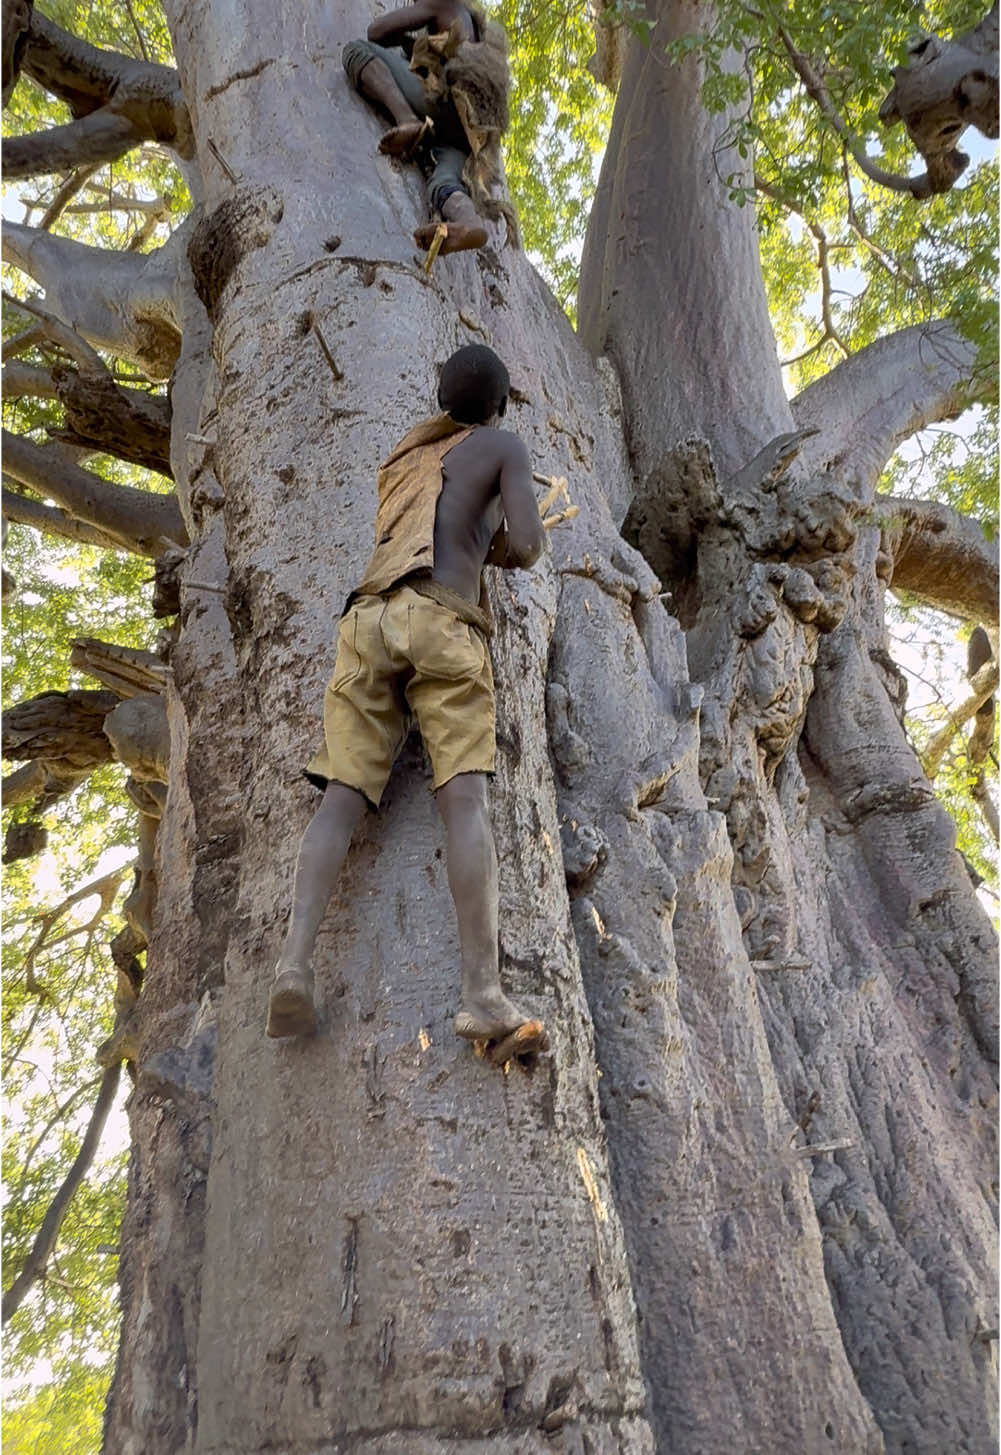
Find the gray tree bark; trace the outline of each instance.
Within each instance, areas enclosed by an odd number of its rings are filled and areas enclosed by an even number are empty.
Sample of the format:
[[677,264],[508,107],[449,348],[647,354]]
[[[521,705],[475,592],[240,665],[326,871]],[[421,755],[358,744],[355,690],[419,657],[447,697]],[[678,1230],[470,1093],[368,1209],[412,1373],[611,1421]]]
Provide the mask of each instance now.
[[[104,1437],[114,1455],[388,1452],[891,1451],[986,1451],[993,1446],[993,936],[900,723],[900,681],[887,654],[881,600],[889,570],[874,507],[878,465],[841,458],[866,380],[821,400],[811,436],[784,397],[761,285],[752,217],[728,204],[718,142],[727,121],[701,112],[695,68],[669,72],[632,42],[585,253],[578,339],[523,255],[500,246],[418,267],[409,235],[424,206],[417,176],[375,153],[379,124],[344,82],[338,52],[371,18],[366,7],[226,6],[167,3],[198,171],[193,226],[115,293],[111,263],[15,235],[14,245],[58,312],[95,343],[114,337],[155,376],[174,356],[171,467],[190,547],[179,573],[181,632],[169,658],[170,781],[156,844],[159,892],[143,990],[131,1025],[133,1154],[122,1248],[123,1339]],[[550,1025],[554,1048],[531,1075],[494,1073],[452,1037],[459,957],[438,825],[418,745],[406,748],[380,814],[363,823],[316,953],[322,1032],[309,1044],[271,1044],[262,1033],[267,984],[281,941],[297,839],[313,805],[299,773],[314,744],[338,612],[369,551],[376,462],[434,398],[435,365],[458,345],[484,337],[506,358],[517,392],[511,421],[543,473],[567,474],[577,514],[533,573],[491,573],[500,754],[492,804],[501,868],[501,953],[506,986]],[[671,10],[657,41],[708,21],[691,1]],[[924,414],[953,405],[949,373]],[[896,441],[899,426],[881,416],[872,438]],[[159,332],[140,336],[153,297]]]

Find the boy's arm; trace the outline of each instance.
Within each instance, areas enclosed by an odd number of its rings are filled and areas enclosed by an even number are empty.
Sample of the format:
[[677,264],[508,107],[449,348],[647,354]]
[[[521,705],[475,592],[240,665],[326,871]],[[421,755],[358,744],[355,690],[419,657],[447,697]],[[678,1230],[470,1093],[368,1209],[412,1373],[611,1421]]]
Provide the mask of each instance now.
[[503,450],[499,481],[501,498],[506,522],[506,547],[504,560],[496,562],[506,568],[530,568],[542,553],[545,536],[533,484],[531,462],[525,444],[516,436],[504,432],[500,437],[503,442]]
[[436,5],[433,0],[416,0],[415,4],[391,11],[372,22],[367,31],[367,37],[370,42],[388,47],[400,44],[408,34],[426,27],[435,28]]

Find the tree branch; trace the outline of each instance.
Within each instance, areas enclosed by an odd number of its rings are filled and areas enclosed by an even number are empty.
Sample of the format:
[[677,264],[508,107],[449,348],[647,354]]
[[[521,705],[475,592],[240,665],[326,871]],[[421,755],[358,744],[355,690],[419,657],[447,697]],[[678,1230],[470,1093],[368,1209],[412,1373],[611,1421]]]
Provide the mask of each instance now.
[[15,360],[4,365],[2,372],[2,393],[5,400],[25,397],[48,398],[53,399],[59,396],[51,371]]
[[105,107],[78,120],[42,131],[5,139],[3,153],[3,178],[8,182],[34,176],[63,172],[70,168],[86,167],[91,170],[102,164],[117,160],[145,139],[141,131],[129,117]]
[[948,711],[944,724],[931,738],[922,757],[922,765],[929,781],[934,780],[946,751],[960,729],[992,695],[998,687],[999,677],[999,664],[993,659],[979,669],[972,680],[970,693]]
[[2,106],[6,108],[13,93],[20,72],[28,42],[32,13],[33,0],[3,0],[2,22]]
[[69,768],[61,762],[38,759],[24,765],[4,777],[0,786],[4,811],[36,799],[38,812],[50,806],[59,799],[71,792],[90,774],[91,766],[84,769]]
[[889,172],[871,159],[837,110],[819,74],[808,57],[799,51],[784,27],[778,26],[778,34],[796,72],[808,93],[836,133],[840,136],[862,172],[871,180],[893,191],[909,193],[916,199],[925,199],[935,191],[947,190],[959,176],[968,160],[959,153],[954,155],[963,160],[946,185],[935,185],[927,173],[913,178]]
[[80,544],[91,544],[103,549],[120,550],[126,549],[118,539],[74,517],[60,508],[47,506],[36,499],[5,490],[2,494],[2,513],[4,520],[31,527],[45,534],[53,535]]
[[72,327],[93,346],[105,349],[140,366],[150,378],[168,378],[180,349],[180,330],[175,298],[177,277],[184,264],[188,233],[182,224],[162,247],[149,254],[112,251],[94,247],[15,223],[6,223],[3,232],[3,258],[33,278],[45,292],[45,310]]
[[38,225],[43,230],[49,230],[70,202],[73,196],[77,194],[97,169],[97,163],[77,168],[62,184],[46,208]]
[[971,796],[978,806],[987,828],[996,844],[999,844],[999,818],[997,809],[991,799],[983,771],[979,771],[971,788]]
[[109,1113],[114,1103],[120,1077],[121,1063],[109,1067],[104,1073],[92,1115],[76,1158],[44,1217],[41,1227],[19,1273],[2,1297],[2,1320],[4,1325],[16,1311],[29,1291],[44,1273],[57,1241],[67,1210],[95,1155]]
[[187,535],[175,495],[155,494],[109,483],[77,465],[62,445],[40,447],[23,438],[3,431],[4,470],[14,479],[69,510],[74,516],[115,538],[123,548],[137,554],[155,557],[170,545],[185,544]]
[[74,120],[64,126],[7,140],[4,149],[4,174],[7,180],[113,160],[145,140],[158,141],[188,158],[192,153],[192,132],[176,69],[97,48],[64,30],[36,10],[32,16],[21,63],[23,69],[50,92],[68,103]]
[[997,539],[990,542],[976,522],[943,503],[898,497],[876,496],[876,504],[883,530],[882,545],[893,561],[891,588],[904,592],[933,607],[967,621],[998,624],[999,552]]
[[938,36],[928,36],[910,48],[910,61],[894,70],[894,86],[881,105],[879,119],[889,127],[903,120],[912,142],[925,159],[927,192],[914,194],[925,196],[949,190],[970,160],[955,145],[963,131],[971,124],[991,139],[998,137],[998,6],[996,2],[980,24],[961,36],[945,42]]
[[877,341],[848,358],[802,392],[791,403],[797,426],[815,428],[819,434],[805,447],[800,461],[817,471],[836,458],[844,470],[855,477],[865,493],[874,489],[884,468],[901,441],[933,422],[956,417],[986,390],[986,381],[975,377],[976,350],[947,319],[913,325]]
[[40,320],[42,337],[46,337],[69,353],[83,370],[98,373],[107,372],[107,368],[100,356],[74,329],[47,311],[33,298],[18,298],[4,290],[2,295],[5,302],[16,308],[28,313]]
[[166,395],[151,395],[145,391],[118,387],[108,370],[101,374],[78,374],[75,370],[56,368],[51,372],[57,396],[65,408],[67,429],[49,432],[56,439],[72,446],[99,450],[172,478],[170,459],[170,410]]

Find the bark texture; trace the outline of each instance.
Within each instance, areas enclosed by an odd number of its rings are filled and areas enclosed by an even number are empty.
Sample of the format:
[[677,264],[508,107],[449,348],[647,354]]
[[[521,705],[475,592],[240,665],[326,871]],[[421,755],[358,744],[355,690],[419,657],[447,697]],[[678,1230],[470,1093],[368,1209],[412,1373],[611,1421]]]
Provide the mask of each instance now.
[[[116,1455],[494,1452],[989,1451],[993,1442],[993,937],[901,725],[902,695],[881,624],[888,555],[874,520],[879,454],[903,427],[899,409],[873,419],[873,373],[836,370],[827,396],[786,401],[767,317],[752,217],[728,204],[718,143],[727,119],[703,114],[694,66],[669,71],[652,58],[661,42],[712,21],[692,0],[668,7],[652,50],[631,44],[583,262],[579,340],[522,254],[492,245],[421,268],[409,238],[424,209],[416,174],[375,154],[380,125],[345,84],[338,53],[372,18],[360,2],[324,12],[282,2],[237,28],[223,5],[167,4],[200,179],[192,223],[112,297],[110,261],[15,234],[13,245],[57,312],[94,343],[116,337],[153,375],[172,365],[171,467],[188,544],[168,558],[180,623],[166,685],[170,778],[156,842],[157,897],[145,984],[129,1021],[134,1142],[122,1259],[123,1336],[104,1442]],[[418,743],[406,747],[380,812],[361,826],[316,953],[322,1031],[310,1043],[272,1044],[262,1034],[266,994],[284,925],[294,853],[313,801],[300,773],[314,743],[337,617],[371,544],[376,463],[434,397],[435,365],[461,344],[485,338],[506,358],[516,390],[510,418],[542,474],[567,475],[578,512],[533,573],[491,573],[500,756],[491,802],[501,867],[501,969],[508,988],[551,1026],[554,1050],[530,1075],[494,1073],[452,1037],[459,960],[438,824]],[[89,643],[80,649],[144,721],[149,683]],[[155,782],[166,748],[157,731],[135,761]],[[135,331],[154,294],[161,302],[156,348]],[[865,459],[848,460],[846,435],[871,419]],[[926,391],[940,402],[959,384],[948,368]]]

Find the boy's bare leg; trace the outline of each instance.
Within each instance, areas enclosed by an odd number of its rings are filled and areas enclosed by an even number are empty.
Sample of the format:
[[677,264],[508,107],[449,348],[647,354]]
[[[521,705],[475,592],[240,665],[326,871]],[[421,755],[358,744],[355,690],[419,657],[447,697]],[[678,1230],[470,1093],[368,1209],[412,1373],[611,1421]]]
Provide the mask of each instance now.
[[305,830],[295,872],[291,917],[270,997],[267,1034],[274,1037],[312,1033],[317,1026],[313,995],[313,976],[310,963],[316,936],[357,826],[367,805],[362,793],[337,783],[329,783],[320,806]]
[[468,1039],[500,1040],[531,1019],[504,995],[499,981],[497,920],[498,894],[497,860],[487,802],[487,779],[483,773],[459,774],[437,790],[437,802],[446,827],[448,877],[458,922],[462,964],[461,1010],[456,1018],[456,1033]]
[[357,79],[357,88],[366,99],[388,112],[397,124],[380,139],[380,150],[392,155],[405,156],[413,147],[424,132],[424,125],[405,98],[387,64],[377,56],[364,66]]

